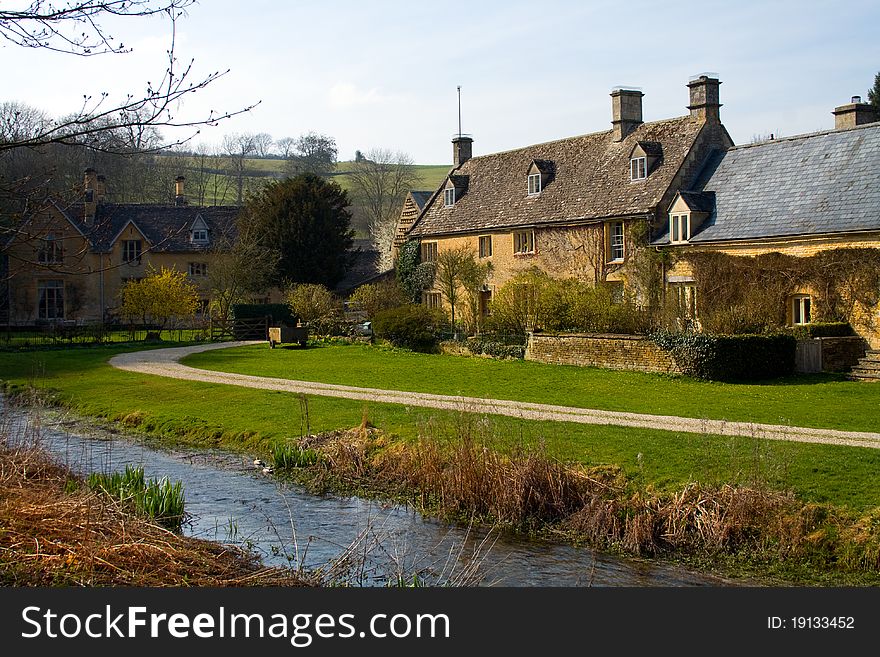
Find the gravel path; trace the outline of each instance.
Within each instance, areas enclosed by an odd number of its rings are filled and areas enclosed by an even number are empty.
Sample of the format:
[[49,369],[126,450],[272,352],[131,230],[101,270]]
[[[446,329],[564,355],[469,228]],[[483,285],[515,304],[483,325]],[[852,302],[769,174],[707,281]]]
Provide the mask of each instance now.
[[880,448],[880,433],[847,431],[666,416],[589,409],[525,402],[367,388],[228,373],[204,370],[182,365],[178,361],[186,355],[216,349],[248,345],[254,342],[232,342],[151,350],[121,354],[110,359],[110,364],[119,369],[172,378],[287,392],[486,414],[502,415],[531,420],[545,420],[622,426],[716,435],[757,437],[767,439]]

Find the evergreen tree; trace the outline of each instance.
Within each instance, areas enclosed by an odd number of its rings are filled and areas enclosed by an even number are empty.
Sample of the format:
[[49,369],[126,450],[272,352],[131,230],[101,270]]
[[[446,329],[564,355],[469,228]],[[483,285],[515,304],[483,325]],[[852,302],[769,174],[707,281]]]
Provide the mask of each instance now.
[[238,220],[239,231],[242,236],[269,249],[275,249],[281,254],[270,282],[277,287],[286,287],[293,283],[317,283],[332,289],[345,275],[350,261],[349,253],[353,240],[353,232],[350,228],[351,214],[348,209],[350,204],[347,193],[337,184],[309,172],[295,177],[267,184],[262,190],[249,196]]
[[873,87],[868,92],[868,102],[874,106],[878,110],[880,110],[880,71],[875,75]]

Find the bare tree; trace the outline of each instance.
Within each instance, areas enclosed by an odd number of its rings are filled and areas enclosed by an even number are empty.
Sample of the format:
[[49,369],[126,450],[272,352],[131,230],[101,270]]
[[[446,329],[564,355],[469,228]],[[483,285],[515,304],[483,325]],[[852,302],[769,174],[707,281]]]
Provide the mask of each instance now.
[[258,133],[253,136],[254,150],[256,157],[264,158],[270,155],[274,144],[272,137],[267,133]]
[[392,245],[402,204],[408,192],[414,187],[418,180],[412,159],[408,154],[384,149],[373,149],[355,164],[349,175],[355,203],[361,207],[367,216],[371,237],[380,255],[380,270],[388,270],[393,266]]
[[[477,271],[478,267],[473,250],[465,244],[455,248],[440,251],[437,256],[436,265],[435,283],[450,306],[453,331],[457,331],[456,324],[456,308],[462,298],[462,294],[466,282],[473,285],[479,276]],[[485,279],[488,274],[488,269],[481,278]]]
[[579,280],[598,284],[606,280],[609,271],[606,261],[606,248],[604,226],[601,223],[546,231],[541,234],[542,250],[546,255],[547,269],[554,274],[564,276],[573,276]]
[[287,157],[287,173],[292,176],[304,173],[312,173],[316,175],[325,176],[335,170],[337,162],[337,147],[334,137],[310,132],[296,139]]
[[275,147],[283,159],[287,160],[294,154],[297,139],[290,137],[285,137],[275,141]]
[[[175,53],[176,23],[195,0],[73,0],[59,7],[41,0],[35,0],[24,10],[0,10],[0,36],[20,47],[45,49],[78,56],[91,56],[110,53],[120,54],[129,52],[128,48],[109,34],[101,22],[108,17],[125,17],[132,18],[156,15],[166,16],[172,26],[166,68],[158,84],[148,82],[143,93],[130,93],[114,101],[106,91],[95,96],[86,94],[78,111],[66,117],[40,124],[39,129],[10,140],[0,138],[0,152],[11,149],[57,143],[84,145],[97,150],[114,147],[102,142],[100,136],[111,129],[153,127],[198,128],[250,110],[254,104],[229,112],[216,113],[212,110],[205,115],[184,117],[176,116],[176,109],[183,98],[207,86],[227,73],[229,69],[211,73],[199,79],[193,77],[193,60],[181,64]],[[188,141],[188,137],[169,143],[161,143],[154,146],[160,148]]]
[[225,136],[223,142],[223,153],[227,160],[229,174],[234,180],[236,192],[236,205],[242,205],[244,196],[246,161],[249,156],[256,154],[257,147],[254,134],[249,133],[234,133]]

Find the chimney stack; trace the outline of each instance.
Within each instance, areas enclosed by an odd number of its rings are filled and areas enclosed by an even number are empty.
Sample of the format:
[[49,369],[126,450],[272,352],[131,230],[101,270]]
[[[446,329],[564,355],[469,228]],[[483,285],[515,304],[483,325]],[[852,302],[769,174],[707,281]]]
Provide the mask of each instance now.
[[185,177],[179,175],[175,180],[175,206],[182,206],[187,204],[184,192]]
[[688,107],[691,116],[707,122],[720,123],[719,79],[712,74],[701,74],[691,79],[688,84],[690,91],[690,103]]
[[620,142],[639,125],[643,122],[642,113],[642,98],[644,94],[639,89],[618,87],[612,90],[611,94],[612,100],[612,115],[613,137],[614,141]]
[[106,197],[106,177],[103,175],[97,175],[96,180],[96,202],[101,203],[105,201]]
[[452,140],[453,148],[453,165],[457,168],[472,157],[472,146],[473,140],[470,135],[456,134]]
[[96,212],[98,198],[98,177],[95,170],[91,168],[87,168],[84,173],[84,219],[86,223],[91,223],[94,219]]
[[850,103],[836,108],[832,112],[835,117],[835,129],[840,129],[851,128],[856,126],[875,122],[879,120],[877,109],[872,104],[862,103],[861,96],[853,96]]

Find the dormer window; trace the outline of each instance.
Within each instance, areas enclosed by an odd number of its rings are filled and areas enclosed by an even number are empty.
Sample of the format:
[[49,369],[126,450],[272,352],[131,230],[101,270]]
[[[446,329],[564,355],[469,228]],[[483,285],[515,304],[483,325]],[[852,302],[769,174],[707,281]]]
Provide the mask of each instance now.
[[688,242],[691,236],[690,214],[670,214],[670,241],[673,243],[679,243]]
[[647,157],[635,157],[631,159],[631,181],[641,180],[647,178]]
[[207,244],[209,241],[208,227],[203,218],[199,214],[196,218],[191,227],[190,238],[191,243],[196,244]]
[[662,163],[663,155],[662,145],[658,142],[642,141],[638,141],[634,147],[630,155],[630,177],[631,181],[637,181],[644,180],[648,177],[649,173]]
[[540,194],[542,188],[541,179],[541,173],[533,173],[528,175],[528,195],[532,196]]
[[456,199],[455,187],[449,187],[444,190],[444,207],[453,207],[455,203]]

